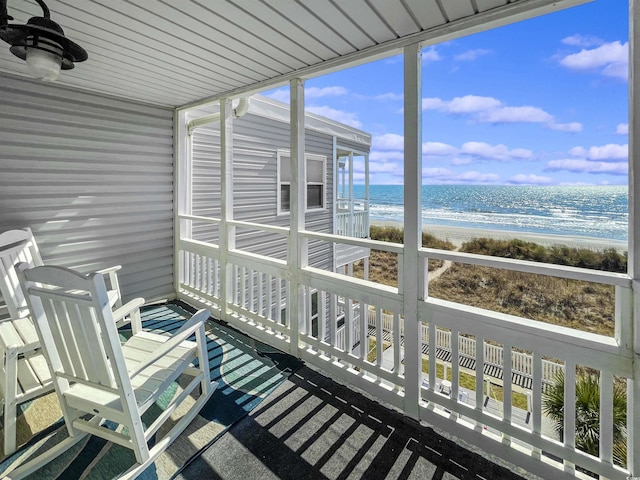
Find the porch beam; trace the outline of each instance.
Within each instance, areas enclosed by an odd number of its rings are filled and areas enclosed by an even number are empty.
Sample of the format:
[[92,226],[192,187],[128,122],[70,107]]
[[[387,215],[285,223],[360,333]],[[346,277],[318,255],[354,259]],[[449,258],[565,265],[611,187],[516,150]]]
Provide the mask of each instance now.
[[306,191],[305,127],[304,79],[295,78],[290,81],[290,170],[291,174],[290,191],[290,229],[288,251],[288,263],[291,276],[290,281],[289,296],[287,304],[287,316],[291,333],[290,353],[296,357],[300,357],[298,349],[300,325],[305,311],[304,305],[303,282],[301,278],[302,269],[307,266],[308,258],[307,246],[309,241],[299,233],[305,231]]
[[421,216],[422,162],[421,145],[422,121],[421,44],[413,44],[404,48],[404,253],[402,257],[402,292],[404,300],[405,354],[405,413],[414,418],[419,418],[419,405],[421,374],[421,329],[418,315],[420,298],[419,285],[420,262],[419,251],[421,246],[422,228]]
[[223,97],[235,98],[282,86],[294,78],[312,78],[389,57],[401,53],[405,47],[418,43],[427,46],[449,41],[542,15],[590,2],[591,0],[527,0],[513,2],[509,4],[409,35],[388,41],[377,45],[316,64],[301,68],[293,72],[244,86],[182,106],[178,109],[191,109],[217,101]]
[[632,278],[633,292],[633,323],[632,321],[634,359],[633,366],[634,376],[628,387],[628,403],[629,407],[628,416],[628,467],[632,477],[640,476],[640,183],[640,134],[640,21],[638,17],[640,13],[640,0],[629,0],[629,140],[629,220],[628,237],[629,241],[628,256],[629,273]]
[[175,296],[179,294],[181,283],[184,279],[184,261],[180,257],[180,241],[181,237],[190,239],[192,221],[181,218],[183,214],[189,215],[193,212],[191,199],[192,191],[192,173],[191,136],[187,135],[186,122],[186,112],[174,111],[174,130],[175,134],[174,149],[174,175],[176,188],[174,190],[174,256],[173,260],[174,270],[173,284]]

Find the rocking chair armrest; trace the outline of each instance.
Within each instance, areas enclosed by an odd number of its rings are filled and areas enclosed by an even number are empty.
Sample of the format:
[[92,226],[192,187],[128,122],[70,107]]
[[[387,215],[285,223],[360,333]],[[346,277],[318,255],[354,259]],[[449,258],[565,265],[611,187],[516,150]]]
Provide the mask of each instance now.
[[[154,351],[149,353],[149,356],[145,359],[133,370],[129,372],[131,377],[134,377],[155,362],[173,350],[195,333],[200,328],[203,341],[204,339],[204,322],[209,316],[209,310],[200,310],[193,316],[175,333],[160,347]],[[198,334],[196,339],[198,342]]]
[[107,288],[110,290],[115,290],[117,294],[116,303],[112,306],[118,307],[122,306],[121,294],[120,289],[117,273],[123,267],[120,265],[117,265],[105,268],[96,271],[95,273],[99,273],[102,274],[107,282]]
[[128,302],[124,305],[114,310],[113,315],[114,320],[117,324],[128,315],[130,316],[132,327],[131,327],[134,334],[142,330],[140,315],[138,310],[145,304],[145,298],[138,297]]
[[118,271],[121,270],[122,266],[120,265],[116,265],[110,267],[104,268],[96,271],[95,273],[107,274],[109,275],[114,274]]

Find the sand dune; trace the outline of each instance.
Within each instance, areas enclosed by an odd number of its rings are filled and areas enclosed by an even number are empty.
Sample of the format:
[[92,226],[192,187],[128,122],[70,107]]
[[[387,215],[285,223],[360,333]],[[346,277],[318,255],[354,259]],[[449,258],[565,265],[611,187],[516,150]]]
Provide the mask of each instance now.
[[[448,226],[424,225],[423,231],[431,234],[438,238],[449,241],[455,245],[459,246],[464,242],[474,238],[485,237],[503,240],[507,240],[516,238],[546,246],[559,245],[565,245],[578,248],[588,248],[594,250],[601,250],[607,248],[614,248],[620,251],[627,251],[628,245],[626,241],[589,237],[556,235],[497,230],[488,230],[471,228]],[[372,225],[387,226],[402,228],[402,223],[393,221],[370,220]]]

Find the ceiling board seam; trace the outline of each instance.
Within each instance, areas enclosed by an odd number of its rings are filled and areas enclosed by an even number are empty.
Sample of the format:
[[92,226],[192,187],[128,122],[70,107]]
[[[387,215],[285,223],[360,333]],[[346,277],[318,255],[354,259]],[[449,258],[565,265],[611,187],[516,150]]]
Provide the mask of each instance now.
[[346,18],[368,39],[371,43],[376,44],[378,43],[365,29],[361,27],[360,22],[355,20],[342,8],[340,6],[335,0],[329,0],[330,3]]
[[[306,31],[304,32],[315,41],[322,45],[323,47],[332,52],[336,56],[341,55],[332,48],[314,36],[310,32]],[[289,23],[292,24],[291,19],[285,16],[271,5],[264,0],[260,0],[264,5],[270,9],[276,14],[282,18]],[[284,32],[280,32],[285,36],[295,43],[302,49],[308,52],[321,60],[325,60],[317,55],[311,50],[307,48],[302,44],[296,41],[287,35],[284,34]]]
[[364,0],[367,4],[379,19],[389,30],[391,32],[395,35],[396,39],[400,38],[400,36],[396,30],[389,23],[385,18],[371,2],[371,0]]
[[[345,37],[341,33],[336,30],[329,24],[317,15],[299,0],[293,0],[299,5],[308,12],[315,18],[324,25],[328,28],[337,36],[350,46],[352,50],[358,50],[357,46],[353,44]],[[316,37],[310,34],[313,38],[320,42]],[[340,55],[337,51],[335,55]]]
[[[225,46],[214,40],[204,35],[194,32],[197,35],[232,52],[239,57],[244,57],[245,55],[231,47]],[[202,21],[198,18],[183,11],[181,13],[186,16],[193,19],[209,28],[210,28],[218,32],[223,36],[227,35],[225,33]],[[291,69],[291,65],[287,65],[271,56],[260,52],[260,54],[287,69]],[[269,70],[279,73],[283,73],[279,70],[265,63],[263,63],[258,60],[253,59],[251,60]],[[224,18],[232,24],[239,27],[236,23],[230,21],[224,17],[222,17],[216,12],[206,7],[201,5],[202,8],[210,12],[217,17]],[[255,45],[251,45],[235,37],[234,40],[252,50],[256,51]],[[159,1],[169,7],[176,8],[170,3],[161,0]],[[255,74],[264,75],[256,71]],[[253,35],[253,33],[244,29],[244,30]]]
[[447,13],[442,4],[442,0],[435,0],[435,2],[439,9],[445,21],[445,23],[450,23],[451,20],[447,14]]
[[406,1],[407,0],[401,0],[401,2],[403,6],[416,26],[418,30],[422,30],[422,27],[420,23],[412,9],[409,6]]
[[[259,78],[253,78],[247,74],[236,71],[232,68],[226,67],[215,62],[208,58],[204,58],[190,51],[170,43],[162,41],[156,38],[151,37],[143,33],[138,31],[137,34],[149,40],[154,43],[165,46],[183,53],[202,61],[216,66],[221,69],[226,69],[241,77],[254,81],[264,78],[264,75],[258,73]],[[126,18],[130,18],[151,28],[162,32],[166,35],[181,40],[173,34],[165,32],[148,23],[142,22],[125,14]],[[63,1],[59,2],[90,16],[96,16],[88,11],[84,10],[77,6],[70,5]],[[121,15],[125,15],[120,12],[112,8],[107,5],[101,4],[102,7]],[[72,19],[76,22],[87,24],[86,22],[68,15],[60,15]],[[233,82],[237,83],[237,78],[235,79],[221,72],[217,73],[225,77]],[[147,45],[146,46],[163,54],[167,51]],[[221,56],[223,58],[229,62],[229,64],[238,66],[238,63]],[[101,20],[113,25],[122,26],[107,19]],[[92,24],[92,27],[105,31],[105,29]]]
[[[251,68],[246,64],[240,64],[233,58],[219,52],[217,52],[218,56],[225,59],[232,65],[240,65],[250,72],[259,77],[263,77],[266,75]],[[202,48],[199,44],[194,44],[191,41],[182,39],[171,32],[158,27],[150,23],[144,22],[137,18],[137,21],[168,36],[181,40]],[[215,45],[238,56],[243,56],[231,48],[223,45],[210,38],[204,36],[195,31],[192,31],[193,34],[209,41]],[[154,11],[137,4],[132,4],[137,8],[149,13],[149,14],[166,21],[172,22],[172,20],[164,17]],[[267,66],[263,65],[267,69],[277,73],[282,73],[277,70]],[[234,73],[250,78],[252,77],[239,71]],[[209,61],[211,60],[196,56],[197,57],[205,61]],[[112,10],[118,12],[114,8],[106,7]],[[135,21],[136,18],[127,16]],[[233,68],[227,68],[231,71],[234,71]],[[259,64],[261,62],[255,62]]]
[[[271,30],[283,36],[313,57],[320,61],[325,60],[303,45],[291,38],[283,32],[275,29],[270,25],[266,23],[260,18],[257,17],[242,6],[232,0],[228,0],[236,6],[237,8],[261,23]],[[305,65],[309,65],[309,63],[291,53],[284,50],[276,44],[263,39],[259,40],[282,52],[294,58],[298,62]],[[271,9],[270,5],[261,0],[261,3]],[[228,18],[227,20],[231,22]],[[253,33],[249,31],[249,33]]]
[[474,14],[476,14],[480,11],[476,0],[470,0]]

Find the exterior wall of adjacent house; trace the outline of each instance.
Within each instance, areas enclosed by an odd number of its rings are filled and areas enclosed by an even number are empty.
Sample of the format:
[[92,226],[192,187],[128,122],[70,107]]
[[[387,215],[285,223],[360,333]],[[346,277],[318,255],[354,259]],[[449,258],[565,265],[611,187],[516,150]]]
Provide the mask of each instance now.
[[[234,120],[233,128],[234,156],[233,172],[234,176],[234,219],[245,221],[285,227],[289,227],[290,217],[288,213],[277,214],[278,180],[278,151],[289,151],[289,124],[248,113]],[[220,218],[220,139],[219,122],[194,130],[192,137],[193,172],[192,215]],[[325,209],[306,212],[306,229],[326,233],[333,233],[333,137],[309,129],[306,133],[306,153],[326,158],[326,174],[324,190]],[[238,230],[237,247],[251,252],[285,260],[287,252],[287,243],[282,235],[246,230]],[[333,263],[332,247],[327,244],[312,242],[309,247],[310,265],[331,270]],[[201,224],[193,227],[193,237],[198,240],[213,242],[218,242],[217,227]]]
[[[288,106],[263,97],[252,97],[248,113],[233,120],[233,218],[237,220],[283,227],[290,227],[290,214],[278,212],[278,152],[289,152],[290,132],[288,117]],[[334,233],[334,148],[337,143],[362,152],[369,152],[371,138],[368,134],[317,116],[306,119],[308,127],[305,132],[305,154],[325,159],[324,195],[324,209],[307,211],[305,220],[307,230],[325,233]],[[192,180],[191,215],[220,218],[221,181],[220,158],[220,122],[214,122],[196,129],[191,133]],[[236,248],[282,260],[287,259],[287,238],[283,235],[238,227],[236,239]],[[334,244],[310,241],[309,246],[309,265],[329,271],[334,271]],[[218,226],[194,221],[192,225],[192,237],[196,240],[218,243]],[[264,304],[278,303],[280,298],[286,298],[284,281],[270,290],[265,286],[262,290]],[[189,120],[213,113],[218,109],[214,106],[200,109],[189,113]],[[275,292],[270,300],[265,297],[267,290]],[[341,130],[352,138],[339,137]],[[325,307],[328,314],[330,307],[328,302]],[[284,306],[275,304],[276,310]],[[271,278],[262,282],[274,282]],[[252,288],[248,281],[246,289]]]
[[122,265],[120,280],[124,299],[141,296],[149,300],[173,296],[173,110],[150,106],[0,74],[0,231],[31,226],[38,243],[45,263],[73,267],[86,272],[113,265]]

